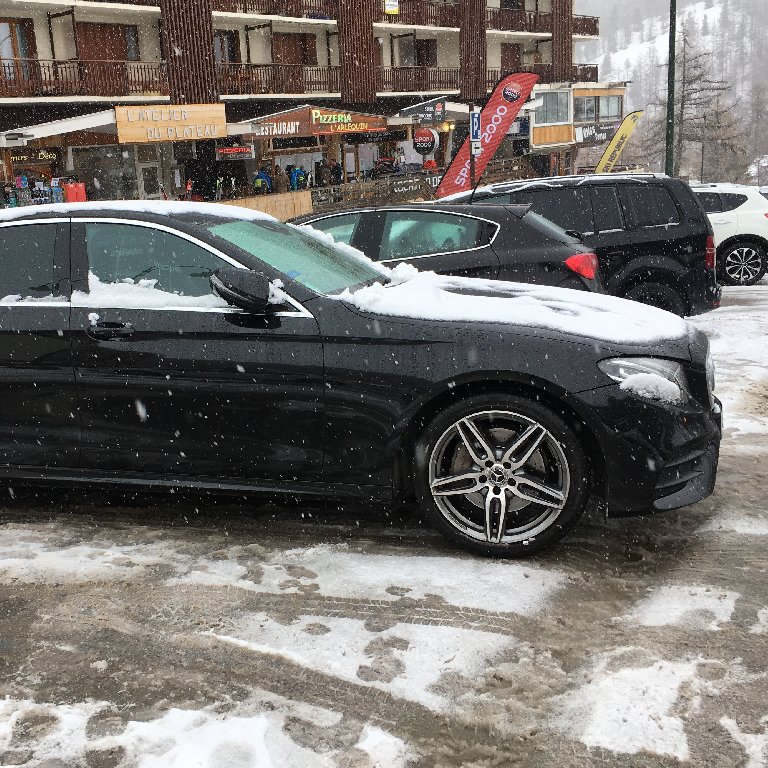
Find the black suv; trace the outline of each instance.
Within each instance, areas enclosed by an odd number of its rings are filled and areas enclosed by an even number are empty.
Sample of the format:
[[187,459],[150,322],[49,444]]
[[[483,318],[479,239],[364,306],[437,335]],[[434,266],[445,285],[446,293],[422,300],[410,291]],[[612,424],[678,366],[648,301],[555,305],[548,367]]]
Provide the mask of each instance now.
[[482,211],[468,209],[466,205],[406,205],[349,210],[337,213],[317,214],[296,218],[290,223],[309,226],[333,237],[335,242],[354,246],[372,259],[394,267],[403,262],[411,263],[421,270],[460,276],[531,283],[604,293],[596,256],[586,248],[580,240],[531,210],[529,205],[485,206]]
[[680,315],[694,315],[719,307],[721,290],[717,284],[713,231],[704,210],[688,185],[680,180],[657,174],[633,174],[629,175],[589,175],[538,179],[498,184],[478,190],[473,198],[469,193],[451,197],[450,202],[485,204],[530,204],[534,210],[571,233],[578,233],[586,245],[597,254],[607,292],[662,308]]

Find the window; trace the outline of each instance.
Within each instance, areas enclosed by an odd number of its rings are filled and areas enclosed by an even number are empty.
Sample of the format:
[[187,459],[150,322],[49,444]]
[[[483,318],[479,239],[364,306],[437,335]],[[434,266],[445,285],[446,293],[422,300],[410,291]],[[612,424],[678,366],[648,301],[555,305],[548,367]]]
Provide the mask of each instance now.
[[620,119],[622,117],[623,105],[623,100],[621,96],[604,96],[599,98],[599,119],[602,121],[608,121]]
[[422,67],[436,67],[438,62],[437,40],[431,39],[415,40],[415,57],[416,65]]
[[480,203],[494,205],[492,204],[507,205],[516,202],[511,197],[509,193],[503,193],[501,194],[490,195],[475,198],[475,201]]
[[141,58],[140,53],[138,33],[138,28],[135,26],[130,26],[126,25],[124,28],[125,30],[126,44],[126,60],[138,62]]
[[210,275],[218,269],[229,265],[215,255],[179,236],[149,227],[107,223],[88,223],[86,227],[86,242],[90,273],[102,283],[113,284],[139,285],[182,296],[202,297],[212,294],[209,282]]
[[621,188],[621,198],[624,209],[635,227],[661,226],[680,223],[680,215],[674,200],[668,191],[663,186],[645,185],[628,186]]
[[733,211],[740,207],[749,200],[746,195],[738,194],[725,193],[721,195],[722,203],[722,210],[725,212]]
[[597,101],[596,97],[574,97],[574,123],[590,123],[597,121]]
[[583,187],[565,189],[526,190],[513,195],[513,203],[530,203],[535,212],[547,218],[564,230],[571,230],[581,233],[591,233],[595,230],[592,215],[592,208],[589,190]]
[[500,9],[517,10],[524,10],[524,0],[500,0]]
[[379,257],[382,261],[471,249],[487,243],[482,238],[483,222],[477,219],[443,213],[421,212],[389,212],[386,217]]
[[21,19],[0,22],[0,60],[9,61],[16,59],[30,59],[36,57],[33,23],[31,19]]
[[298,227],[265,221],[256,222],[239,221],[209,226],[208,231],[226,242],[240,248],[291,279],[318,293],[334,293],[366,283],[376,281],[387,282],[386,276],[366,260],[327,244]]
[[231,30],[214,30],[214,58],[216,63],[220,64],[235,63],[239,63],[241,59],[240,54],[240,47],[239,32]]
[[332,236],[336,242],[340,242],[348,245],[353,241],[354,234],[361,216],[360,214],[351,214],[347,215],[335,216],[313,222],[309,225],[314,229],[318,230]]
[[535,111],[536,125],[547,124],[568,123],[570,120],[570,93],[566,91],[561,92],[547,92],[540,94],[543,99],[544,104]]
[[596,233],[624,230],[624,224],[617,189],[611,186],[596,186],[591,189],[593,210]]
[[56,224],[30,224],[2,229],[0,240],[0,300],[6,303],[31,298],[36,300],[58,294],[58,287],[54,282],[53,268],[56,233]]
[[722,211],[722,204],[719,193],[708,193],[696,192],[696,197],[702,205],[707,213],[717,213]]

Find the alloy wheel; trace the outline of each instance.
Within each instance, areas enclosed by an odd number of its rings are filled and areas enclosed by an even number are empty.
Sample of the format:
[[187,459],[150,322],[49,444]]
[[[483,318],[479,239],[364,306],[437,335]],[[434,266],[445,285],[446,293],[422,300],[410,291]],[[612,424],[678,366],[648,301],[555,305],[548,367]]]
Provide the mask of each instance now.
[[724,268],[728,278],[736,285],[751,285],[759,278],[763,271],[762,254],[751,246],[740,246],[731,250],[725,258]]
[[462,418],[450,426],[437,441],[430,457],[429,470],[429,487],[435,503],[445,520],[461,533],[476,540],[493,544],[510,544],[524,542],[546,531],[557,521],[569,497],[570,475],[568,462],[561,446],[546,428],[531,418],[512,412],[494,410],[481,412]]

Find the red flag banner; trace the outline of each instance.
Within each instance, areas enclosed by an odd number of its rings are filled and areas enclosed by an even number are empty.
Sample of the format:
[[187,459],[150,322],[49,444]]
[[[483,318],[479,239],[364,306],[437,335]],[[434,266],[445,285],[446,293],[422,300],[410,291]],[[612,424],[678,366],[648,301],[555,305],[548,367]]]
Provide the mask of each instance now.
[[[539,79],[538,75],[527,73],[519,73],[507,76],[498,84],[486,106],[481,113],[482,130],[481,139],[482,153],[476,157],[476,177],[479,179],[499,148],[502,142]],[[469,191],[472,187],[470,167],[471,143],[468,137],[447,170],[436,192],[436,198],[442,198],[452,194]]]

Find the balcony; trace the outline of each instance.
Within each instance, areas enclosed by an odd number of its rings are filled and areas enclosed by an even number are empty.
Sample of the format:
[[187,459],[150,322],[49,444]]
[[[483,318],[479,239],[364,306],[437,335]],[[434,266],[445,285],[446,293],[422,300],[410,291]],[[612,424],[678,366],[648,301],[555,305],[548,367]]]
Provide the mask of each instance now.
[[458,28],[460,24],[460,8],[458,3],[436,2],[432,0],[400,0],[400,13],[396,15],[387,15],[382,12],[381,21],[396,24],[421,26]]
[[[530,72],[539,75],[539,83],[548,84],[562,81],[555,78],[554,68],[551,63],[542,64],[523,65],[519,71]],[[572,68],[570,82],[598,82],[598,67],[594,65],[575,64]],[[505,73],[498,69],[489,69],[487,73],[487,86],[488,90],[492,90],[496,85]]]
[[590,36],[599,37],[599,17],[583,16],[577,16],[574,17],[573,35]]
[[510,32],[552,33],[552,15],[518,10],[494,8],[487,8],[486,13],[487,29]]
[[218,81],[220,93],[230,96],[238,95],[243,96],[274,94],[340,93],[340,67],[306,66],[300,65],[252,64],[243,64],[217,64]]
[[167,67],[165,62],[103,61],[66,60],[40,60],[19,59],[0,61],[0,98],[91,96],[95,97],[164,96],[169,94]]
[[398,93],[412,92],[418,93],[458,91],[460,87],[460,70],[456,68],[422,67],[381,67],[377,87],[377,92]]
[[213,11],[218,12],[225,12],[314,19],[335,19],[337,14],[338,0],[213,0]]

